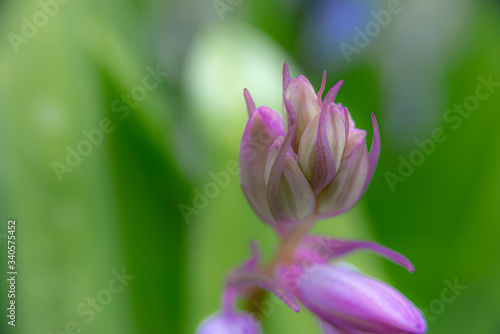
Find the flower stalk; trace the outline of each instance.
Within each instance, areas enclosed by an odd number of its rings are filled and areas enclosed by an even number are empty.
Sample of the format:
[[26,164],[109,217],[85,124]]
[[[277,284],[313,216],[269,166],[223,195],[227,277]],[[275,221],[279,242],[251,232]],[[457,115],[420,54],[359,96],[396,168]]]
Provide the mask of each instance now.
[[[335,100],[344,82],[339,81],[322,97],[326,84],[326,70],[323,75],[321,86],[317,95],[309,81],[303,75],[291,79],[286,62],[283,68],[283,99],[282,116],[270,108],[263,106],[257,108],[246,88],[244,94],[249,117],[240,145],[240,177],[243,193],[259,218],[275,230],[280,240],[276,255],[267,265],[261,265],[258,247],[253,242],[251,258],[228,274],[221,312],[207,319],[198,329],[199,334],[262,334],[261,323],[247,320],[260,315],[259,308],[269,291],[273,293],[295,312],[301,311],[298,302],[316,315],[325,334],[422,334],[427,332],[427,324],[420,310],[401,293],[390,286],[338,262],[342,256],[357,250],[370,250],[412,272],[415,268],[405,256],[376,243],[367,241],[349,241],[310,235],[310,231],[319,219],[339,215],[351,209],[364,194],[374,173],[380,154],[380,132],[376,118],[372,113],[373,139],[369,152],[366,143],[366,131],[357,128],[349,110]],[[238,297],[246,302],[245,312],[235,311],[235,301]]]

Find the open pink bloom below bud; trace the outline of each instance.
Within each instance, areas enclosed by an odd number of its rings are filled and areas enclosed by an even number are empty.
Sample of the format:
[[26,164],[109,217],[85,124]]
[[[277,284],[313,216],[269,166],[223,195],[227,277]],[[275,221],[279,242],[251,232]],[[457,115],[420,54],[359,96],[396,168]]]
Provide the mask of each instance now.
[[427,324],[421,312],[401,293],[387,284],[345,266],[328,264],[329,260],[338,258],[348,253],[362,248],[374,251],[411,271],[414,269],[412,264],[402,255],[376,243],[361,241],[347,241],[315,237],[306,237],[297,251],[296,263],[292,266],[280,268],[278,275],[288,288],[299,301],[322,320],[325,333],[332,334],[421,334],[427,332]]
[[228,288],[225,293],[223,299],[222,312],[210,316],[201,323],[196,331],[196,334],[262,334],[262,332],[259,320],[255,318],[255,316],[247,312],[236,312],[233,305],[237,292],[234,288]]
[[387,284],[356,272],[346,267],[323,264],[316,267],[309,273],[307,278],[301,281],[295,295],[300,302],[323,320],[339,330],[339,333],[352,333],[358,331],[381,334],[399,334],[408,333],[421,334],[427,331],[426,323],[420,311],[402,294]]
[[317,95],[308,80],[302,76],[291,79],[286,63],[283,70],[283,118],[275,111],[265,106],[256,108],[248,92],[244,92],[250,118],[245,129],[240,148],[240,177],[243,190],[250,204],[263,221],[275,227],[281,232],[286,231],[289,223],[300,222],[311,215],[317,218],[330,217],[348,211],[356,204],[364,193],[373,175],[380,153],[380,136],[378,124],[372,113],[373,135],[372,147],[369,154],[366,143],[366,132],[356,128],[349,111],[334,100],[343,82],[339,81],[330,90],[322,101],[322,96],[326,81],[326,71],[323,78],[321,87]]
[[246,313],[226,312],[219,315],[210,317],[206,320],[200,325],[200,329],[195,333],[200,334],[263,334],[259,326],[255,326],[249,323],[249,319],[252,318],[252,314]]

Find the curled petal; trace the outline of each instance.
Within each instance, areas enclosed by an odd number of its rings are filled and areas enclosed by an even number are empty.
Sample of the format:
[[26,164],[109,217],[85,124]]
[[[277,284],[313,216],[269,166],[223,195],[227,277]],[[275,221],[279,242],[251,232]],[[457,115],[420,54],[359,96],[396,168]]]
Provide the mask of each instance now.
[[326,84],[327,71],[325,70],[324,70],[322,78],[321,86],[318,92],[317,99],[318,106],[321,108],[323,103],[322,102],[322,97]]
[[369,250],[401,266],[411,272],[415,271],[412,263],[403,255],[375,242],[356,240],[345,240],[333,239],[321,236],[309,236],[304,238],[296,254],[297,261],[302,261],[306,260],[310,262],[321,263],[326,263],[331,260],[335,259],[357,250]]
[[365,184],[367,177],[369,166],[368,159],[368,155],[366,151],[366,144],[360,143],[352,149],[350,157],[342,161],[339,170],[331,183],[326,186],[318,196],[318,212],[323,217],[331,217],[345,212],[352,208],[359,200],[365,188]]
[[397,334],[404,333],[421,334],[427,332],[427,324],[421,312],[403,295],[398,291],[385,283],[364,275],[342,266],[331,266],[327,264],[319,264],[305,274],[294,294],[301,303],[326,322],[348,333],[355,333],[359,331],[377,334]]
[[267,191],[265,183],[265,168],[269,149],[278,136],[283,136],[282,120],[280,115],[271,109],[266,107],[260,107],[254,111],[247,124],[241,142],[239,156],[240,178],[242,188],[245,195],[250,204],[259,217],[265,222],[272,225],[275,223],[267,201]]
[[339,91],[343,84],[344,80],[340,80],[329,90],[322,103],[322,110],[332,103],[334,103],[336,97]]

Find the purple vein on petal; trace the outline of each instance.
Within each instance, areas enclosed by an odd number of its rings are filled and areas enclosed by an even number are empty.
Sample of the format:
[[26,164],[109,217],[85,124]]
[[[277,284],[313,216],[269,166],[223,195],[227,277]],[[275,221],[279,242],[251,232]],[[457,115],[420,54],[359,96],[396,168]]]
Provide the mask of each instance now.
[[326,115],[333,112],[333,107],[328,105],[325,110],[320,111],[320,118],[318,124],[316,147],[316,161],[314,174],[311,182],[311,186],[315,195],[319,194],[324,187],[331,181],[337,172],[335,163],[328,140],[326,125]]

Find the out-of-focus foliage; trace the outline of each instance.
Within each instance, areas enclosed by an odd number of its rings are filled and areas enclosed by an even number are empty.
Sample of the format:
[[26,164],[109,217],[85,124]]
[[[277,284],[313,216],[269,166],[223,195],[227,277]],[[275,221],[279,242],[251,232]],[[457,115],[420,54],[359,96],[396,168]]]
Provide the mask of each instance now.
[[[345,237],[376,240],[409,256],[418,270],[412,275],[370,254],[356,254],[347,259],[368,273],[388,281],[412,299],[428,315],[430,334],[493,333],[500,332],[500,242],[500,135],[495,126],[500,123],[500,86],[468,114],[449,113],[455,104],[469,103],[484,77],[500,83],[500,6],[497,1],[401,0],[401,10],[346,58],[341,47],[346,43],[356,46],[359,32],[389,5],[382,1],[318,0],[314,1],[246,0],[219,14],[215,5],[223,1],[67,1],[4,1],[0,3],[0,249],[5,249],[7,220],[14,217],[18,223],[17,258],[18,264],[17,327],[6,325],[7,287],[3,274],[0,283],[1,333],[60,333],[73,321],[85,333],[192,333],[202,319],[217,310],[226,272],[248,256],[250,240],[258,240],[267,261],[276,247],[277,238],[257,218],[245,200],[233,169],[247,116],[241,91],[248,87],[257,105],[267,105],[281,112],[281,66],[286,59],[294,76],[304,73],[318,90],[323,68],[328,70],[328,87],[341,78],[346,81],[337,99],[349,108],[359,128],[370,129],[369,113],[376,112],[382,131],[382,155],[374,178],[363,201],[349,214],[317,223],[315,232]],[[304,309],[299,315],[277,304],[264,318],[266,333],[320,333],[315,318]],[[135,277],[105,305],[100,303],[90,319],[92,298],[102,301],[116,272],[124,271]],[[423,161],[396,182],[387,175],[399,175],[402,161],[418,155],[422,151]],[[432,137],[433,129],[441,129],[447,139],[426,153],[418,145]],[[68,165],[71,170],[57,177],[53,162]],[[454,294],[446,286],[456,281],[467,288]],[[67,156],[71,150],[83,150],[79,160]],[[214,182],[218,175],[227,175],[227,182]],[[456,297],[450,302],[443,301],[443,295]],[[108,122],[107,133],[101,129]]]

